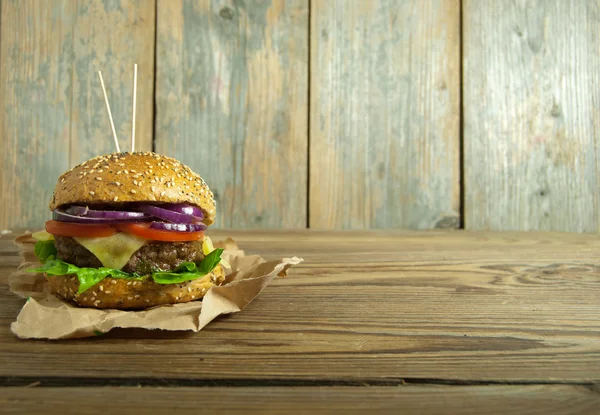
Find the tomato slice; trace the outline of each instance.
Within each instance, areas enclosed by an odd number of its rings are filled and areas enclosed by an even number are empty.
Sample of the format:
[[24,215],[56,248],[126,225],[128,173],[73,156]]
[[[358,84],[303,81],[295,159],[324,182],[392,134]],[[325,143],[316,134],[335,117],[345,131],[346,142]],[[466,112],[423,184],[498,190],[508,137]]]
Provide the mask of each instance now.
[[203,239],[204,231],[192,232],[182,232],[159,230],[150,228],[150,224],[142,222],[143,223],[127,223],[115,225],[118,230],[138,236],[142,238],[159,241],[177,242],[184,241],[194,241]]
[[47,232],[53,235],[59,236],[78,237],[107,237],[114,234],[118,231],[113,227],[109,225],[89,224],[84,224],[68,222],[64,222],[53,220],[46,221],[45,227]]

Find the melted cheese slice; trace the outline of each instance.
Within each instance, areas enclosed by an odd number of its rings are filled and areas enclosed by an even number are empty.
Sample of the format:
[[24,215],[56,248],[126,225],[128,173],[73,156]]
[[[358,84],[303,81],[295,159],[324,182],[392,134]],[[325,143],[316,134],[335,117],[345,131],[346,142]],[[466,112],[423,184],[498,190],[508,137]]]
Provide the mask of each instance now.
[[202,248],[204,255],[207,255],[214,250],[214,247],[211,239],[207,236],[206,235],[202,243]]
[[[202,248],[204,255],[208,255],[209,254],[215,249],[211,239],[207,236],[205,236],[205,237],[202,244]],[[222,265],[228,268],[231,268],[231,265],[223,258],[221,258],[220,263]]]
[[50,234],[44,230],[36,232],[35,231],[32,235],[33,238],[39,241],[47,241],[54,240],[54,239],[53,235]]
[[119,232],[109,237],[87,238],[81,237],[74,237],[75,240],[87,249],[98,258],[105,268],[122,269],[127,263],[133,254],[145,244],[147,240],[123,232]]

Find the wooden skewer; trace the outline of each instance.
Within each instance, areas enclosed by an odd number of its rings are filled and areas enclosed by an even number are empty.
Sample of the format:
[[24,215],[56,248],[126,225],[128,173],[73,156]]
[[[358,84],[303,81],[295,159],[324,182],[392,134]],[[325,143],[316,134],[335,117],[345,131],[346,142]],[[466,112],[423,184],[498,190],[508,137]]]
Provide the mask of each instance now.
[[109,103],[104,83],[102,76],[101,71],[98,71],[98,73],[100,80],[101,85],[104,96],[106,107],[107,109],[110,122],[115,143],[117,151],[117,152],[121,152],[119,145],[117,136],[113,121],[113,120]]
[[135,147],[135,137],[136,115],[136,104],[137,82],[137,64],[134,64],[134,74],[133,91],[132,122],[131,146],[131,151],[133,154]]

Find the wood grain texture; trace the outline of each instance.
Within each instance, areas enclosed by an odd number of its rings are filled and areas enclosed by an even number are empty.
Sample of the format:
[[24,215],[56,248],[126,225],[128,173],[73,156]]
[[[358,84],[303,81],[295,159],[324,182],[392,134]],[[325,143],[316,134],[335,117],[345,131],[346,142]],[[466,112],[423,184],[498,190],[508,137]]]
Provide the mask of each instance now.
[[79,414],[85,407],[85,413],[91,415],[103,415],[107,413],[136,414],[149,410],[152,414],[192,413],[263,414],[302,413],[321,414],[342,413],[346,414],[383,413],[395,414],[404,412],[434,415],[453,414],[487,414],[492,415],[507,414],[596,414],[600,403],[600,395],[597,388],[581,386],[561,385],[507,386],[439,386],[408,385],[400,387],[294,387],[182,388],[111,388],[0,388],[0,404],[6,414],[28,414],[37,413],[66,415]]
[[311,228],[451,228],[459,226],[459,15],[459,0],[414,0],[342,1],[316,0],[311,2],[310,224]]
[[71,164],[74,165],[97,155],[116,151],[97,71],[101,69],[106,87],[121,150],[130,151],[132,118],[133,64],[138,63],[137,107],[136,116],[136,150],[152,150],[154,91],[155,0],[90,0],[78,3],[75,26],[73,30],[73,110],[71,120]]
[[600,39],[598,35],[600,20],[600,7],[597,1],[535,1],[465,0],[464,5],[464,74],[465,221],[468,229],[599,231],[598,156],[597,142],[600,132]]
[[306,228],[307,174],[307,116],[308,0],[249,2],[223,0],[205,1],[158,1],[156,147],[159,152],[178,158],[203,176],[215,194],[217,201],[216,227],[261,228]]
[[15,248],[7,235],[0,242],[0,376],[39,377],[221,379],[254,379],[339,380],[361,382],[384,380],[399,382],[402,378],[478,382],[600,382],[600,239],[594,234],[526,233],[469,233],[453,231],[406,232],[358,231],[334,232],[300,231],[274,232],[242,231],[236,232],[210,232],[215,240],[231,235],[247,253],[259,253],[268,258],[297,255],[306,261],[291,270],[289,276],[275,281],[243,312],[215,320],[200,334],[134,331],[114,331],[103,336],[75,341],[19,341],[8,329],[23,302],[9,292],[4,282],[18,261]]
[[26,1],[6,0],[1,3],[0,38],[0,58],[3,64],[0,74],[0,207],[0,230],[9,227],[42,224],[48,213],[47,208],[58,175],[69,167],[69,154],[71,99],[71,79],[72,28],[75,15],[75,2]]
[[97,154],[114,150],[108,119],[96,70],[102,70],[122,148],[127,149],[131,130],[131,108],[133,64],[138,63],[137,149],[151,149],[153,108],[154,0],[138,0],[48,1],[34,0],[24,1],[8,0],[2,2],[0,59],[7,63],[0,74],[0,144],[3,150],[0,157],[0,229],[16,226],[41,225],[48,217],[47,206],[59,175],[75,164]]

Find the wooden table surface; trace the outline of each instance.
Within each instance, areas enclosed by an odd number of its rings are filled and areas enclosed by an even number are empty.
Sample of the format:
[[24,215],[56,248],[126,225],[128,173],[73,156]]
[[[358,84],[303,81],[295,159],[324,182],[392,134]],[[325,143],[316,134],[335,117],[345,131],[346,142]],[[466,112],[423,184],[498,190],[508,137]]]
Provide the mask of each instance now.
[[338,231],[212,231],[213,239],[231,235],[247,253],[257,253],[269,258],[297,255],[306,261],[290,270],[289,277],[275,280],[245,311],[220,318],[198,333],[182,333],[116,330],[99,337],[65,341],[19,340],[8,329],[24,302],[9,291],[5,281],[19,261],[11,234],[0,239],[0,379],[0,410],[10,413],[106,414],[109,409],[120,408],[122,413],[210,412],[219,409],[233,413],[331,412],[354,413],[417,411],[424,413],[551,413],[600,413],[600,236],[591,234],[517,233],[473,233],[458,231]]

